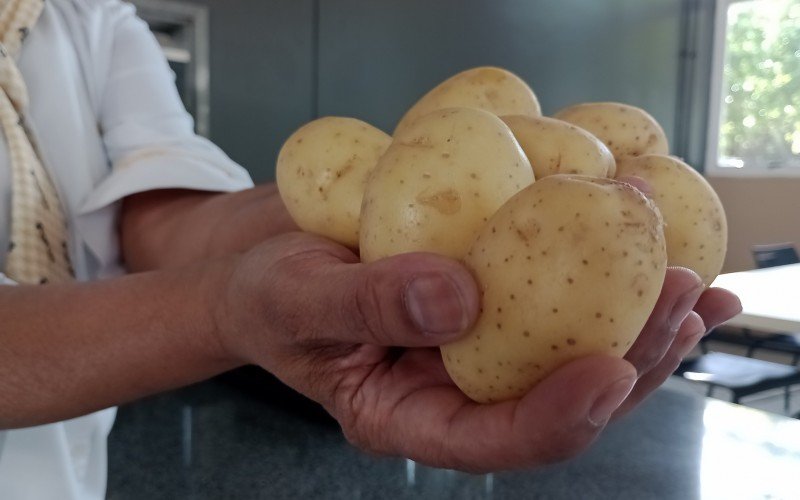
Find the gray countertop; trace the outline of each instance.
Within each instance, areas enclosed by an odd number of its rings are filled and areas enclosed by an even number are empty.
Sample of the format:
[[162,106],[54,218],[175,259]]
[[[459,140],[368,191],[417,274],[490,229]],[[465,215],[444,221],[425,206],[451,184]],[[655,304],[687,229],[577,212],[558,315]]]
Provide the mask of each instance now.
[[236,379],[218,379],[122,407],[109,440],[109,474],[108,499],[262,499],[582,499],[665,500],[762,498],[800,500],[800,421],[662,388],[631,415],[612,425],[589,451],[572,461],[537,470],[475,475],[430,468],[400,458],[378,458],[358,452],[345,441],[336,425],[318,409],[267,379],[247,372]]

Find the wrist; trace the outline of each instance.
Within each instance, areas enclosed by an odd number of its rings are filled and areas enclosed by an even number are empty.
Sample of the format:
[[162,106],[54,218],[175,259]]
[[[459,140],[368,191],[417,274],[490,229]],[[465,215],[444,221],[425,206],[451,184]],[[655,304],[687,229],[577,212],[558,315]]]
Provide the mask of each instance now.
[[241,355],[243,350],[238,346],[243,340],[239,333],[234,310],[235,304],[231,291],[236,268],[241,256],[236,253],[225,257],[216,259],[203,266],[204,271],[201,286],[203,301],[201,299],[204,330],[211,355],[232,369],[247,364],[248,360]]

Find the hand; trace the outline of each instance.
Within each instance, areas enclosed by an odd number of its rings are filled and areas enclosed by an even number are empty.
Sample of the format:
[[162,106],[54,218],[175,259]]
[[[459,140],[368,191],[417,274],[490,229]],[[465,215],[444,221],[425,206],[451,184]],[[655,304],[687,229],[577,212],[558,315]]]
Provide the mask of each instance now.
[[[630,392],[628,408],[652,390],[671,360],[699,336],[703,316],[713,323],[730,314],[732,297],[714,292],[697,302],[697,276],[681,269],[670,269],[659,302],[628,360],[596,355],[569,363],[535,387],[523,399],[487,405],[476,404],[463,395],[446,374],[437,346],[458,337],[476,320],[479,303],[477,287],[470,273],[455,261],[430,254],[406,254],[363,265],[351,251],[320,238],[297,233],[272,239],[241,258],[230,275],[215,311],[222,344],[239,358],[259,364],[302,393],[321,403],[339,422],[349,441],[366,450],[380,454],[401,455],[429,465],[477,472],[539,465],[571,457],[588,447]],[[698,316],[689,313],[696,305]]]
[[[625,358],[635,366],[639,375],[636,385],[627,399],[616,413],[615,418],[628,412],[659,386],[676,370],[683,359],[692,351],[703,336],[719,325],[738,314],[743,309],[737,296],[727,290],[719,288],[703,288],[697,275],[686,268],[670,268],[667,273],[662,295],[648,322]],[[673,303],[671,311],[668,307],[669,301],[663,300],[666,290],[685,290]]]

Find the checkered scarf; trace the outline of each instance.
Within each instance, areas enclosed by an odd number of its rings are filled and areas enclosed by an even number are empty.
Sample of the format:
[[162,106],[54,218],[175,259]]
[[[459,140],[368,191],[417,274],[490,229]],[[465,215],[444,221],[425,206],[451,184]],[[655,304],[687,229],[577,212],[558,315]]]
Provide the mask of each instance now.
[[42,12],[44,0],[6,0],[0,4],[0,100],[0,126],[8,145],[12,184],[11,228],[9,245],[4,273],[20,284],[41,284],[68,281],[74,276],[68,252],[66,219],[60,199],[51,179],[43,165],[34,140],[25,123],[24,116],[28,103],[27,89],[16,63],[22,44]]

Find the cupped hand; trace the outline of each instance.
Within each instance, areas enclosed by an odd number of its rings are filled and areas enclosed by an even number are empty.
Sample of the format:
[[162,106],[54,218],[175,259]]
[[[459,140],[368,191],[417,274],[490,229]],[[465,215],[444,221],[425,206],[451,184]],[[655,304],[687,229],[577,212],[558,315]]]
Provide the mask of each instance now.
[[687,270],[669,269],[660,299],[646,327],[625,360],[607,356],[591,356],[566,364],[518,400],[483,405],[472,402],[455,386],[445,371],[437,346],[463,334],[477,318],[480,296],[472,275],[457,262],[431,254],[405,254],[362,265],[354,253],[319,237],[295,233],[269,240],[237,260],[215,309],[222,344],[237,357],[264,367],[292,387],[323,405],[338,421],[348,439],[361,448],[378,454],[403,456],[428,465],[477,472],[534,466],[565,459],[580,453],[595,439],[615,412],[627,411],[658,386],[671,366],[698,340],[706,325],[721,321],[735,313],[737,301],[727,293],[711,290],[701,294],[697,276]]

